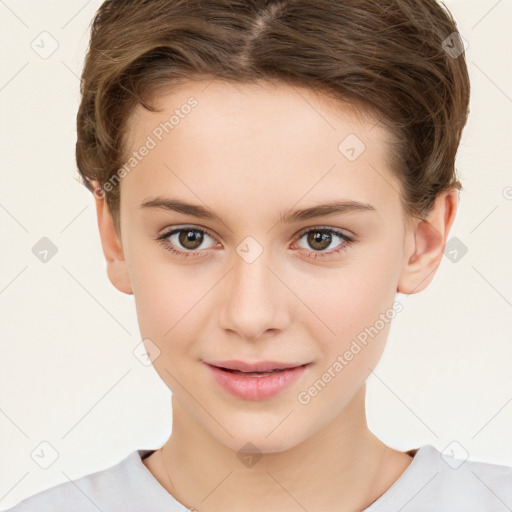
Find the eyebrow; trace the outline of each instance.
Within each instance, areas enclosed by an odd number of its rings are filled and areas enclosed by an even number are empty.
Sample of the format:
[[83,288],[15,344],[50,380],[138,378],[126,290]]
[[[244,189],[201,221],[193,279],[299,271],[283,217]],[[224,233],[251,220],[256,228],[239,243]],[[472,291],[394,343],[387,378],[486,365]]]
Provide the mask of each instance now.
[[[285,213],[281,212],[280,218],[282,223],[290,224],[322,216],[337,214],[342,214],[360,211],[377,211],[374,207],[367,203],[350,200],[339,200],[320,204],[307,208]],[[198,218],[217,222],[225,224],[221,216],[208,208],[198,205],[191,204],[180,200],[160,197],[145,200],[140,206],[142,208],[157,208],[180,213]]]

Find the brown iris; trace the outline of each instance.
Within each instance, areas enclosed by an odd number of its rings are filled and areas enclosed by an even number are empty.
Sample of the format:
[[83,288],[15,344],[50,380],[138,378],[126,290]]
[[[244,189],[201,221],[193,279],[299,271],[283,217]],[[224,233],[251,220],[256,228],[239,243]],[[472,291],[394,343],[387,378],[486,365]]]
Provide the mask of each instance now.
[[[308,243],[313,249],[318,250],[325,250],[330,244],[332,240],[332,234],[322,231],[317,230],[315,231],[309,231],[307,238]],[[327,242],[327,244],[324,243]]]

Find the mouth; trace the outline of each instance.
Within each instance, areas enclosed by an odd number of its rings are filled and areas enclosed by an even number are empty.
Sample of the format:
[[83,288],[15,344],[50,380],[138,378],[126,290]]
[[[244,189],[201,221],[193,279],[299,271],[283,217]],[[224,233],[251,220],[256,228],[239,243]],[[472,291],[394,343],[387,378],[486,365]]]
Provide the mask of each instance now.
[[225,368],[220,367],[218,368],[227,372],[244,376],[249,377],[249,376],[258,377],[264,377],[270,375],[268,374],[273,374],[282,372],[288,370],[293,369],[292,367],[284,369],[275,369],[266,371],[252,372],[248,372],[240,370],[227,369]]
[[239,361],[224,361],[207,363],[216,383],[220,385],[224,390],[237,397],[248,400],[263,400],[276,395],[298,380],[304,373],[310,363],[303,364],[272,362],[247,363]]
[[210,365],[227,371],[243,373],[249,373],[262,374],[286,370],[304,366],[310,363],[290,363],[271,361],[263,361],[252,363],[236,360],[232,360],[228,361],[220,361],[206,362]]

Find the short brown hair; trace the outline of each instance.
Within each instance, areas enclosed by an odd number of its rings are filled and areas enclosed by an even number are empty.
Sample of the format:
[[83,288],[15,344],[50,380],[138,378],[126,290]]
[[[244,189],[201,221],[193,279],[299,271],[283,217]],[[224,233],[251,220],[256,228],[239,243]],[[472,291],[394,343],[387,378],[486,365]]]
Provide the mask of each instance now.
[[[445,5],[431,0],[107,0],[100,6],[92,23],[90,41],[81,78],[81,102],[77,117],[76,161],[84,184],[92,191],[90,180],[96,180],[101,188],[124,164],[127,119],[137,103],[154,112],[149,99],[161,89],[189,80],[215,77],[243,84],[259,80],[268,80],[306,87],[369,110],[390,128],[396,142],[389,152],[402,186],[401,197],[406,213],[423,219],[440,192],[449,188],[461,188],[455,169],[455,156],[468,115],[470,86],[464,51],[453,53],[444,50],[461,44],[455,22]],[[115,222],[119,229],[119,186],[113,186],[104,195]]]

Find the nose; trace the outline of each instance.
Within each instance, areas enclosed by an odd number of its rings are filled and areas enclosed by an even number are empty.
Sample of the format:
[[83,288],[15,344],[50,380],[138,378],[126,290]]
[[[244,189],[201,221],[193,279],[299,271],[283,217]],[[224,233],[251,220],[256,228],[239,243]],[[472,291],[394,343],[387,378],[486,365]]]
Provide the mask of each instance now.
[[221,327],[225,330],[237,333],[239,337],[249,340],[257,340],[268,332],[277,332],[285,328],[290,319],[290,312],[288,308],[291,293],[286,287],[278,276],[279,271],[269,264],[265,251],[254,261],[250,263],[237,255],[232,269],[228,276],[223,290],[224,298],[221,302]]

